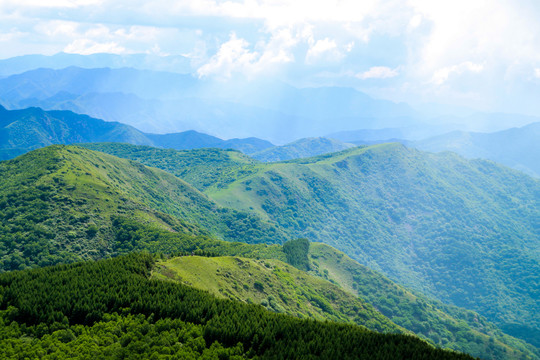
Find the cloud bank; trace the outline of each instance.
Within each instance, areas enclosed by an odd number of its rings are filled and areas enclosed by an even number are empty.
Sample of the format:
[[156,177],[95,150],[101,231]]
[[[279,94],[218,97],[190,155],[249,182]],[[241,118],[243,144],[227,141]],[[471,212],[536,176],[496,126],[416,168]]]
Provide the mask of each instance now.
[[233,79],[237,77],[278,76],[281,80],[319,85],[342,84],[395,100],[413,101],[446,101],[465,105],[469,102],[489,107],[505,106],[501,100],[510,89],[519,95],[520,90],[537,93],[540,64],[540,5],[534,1],[483,0],[473,1],[457,0],[453,2],[426,0],[367,0],[362,2],[346,0],[243,0],[237,1],[197,0],[158,0],[150,2],[139,0],[55,0],[51,1],[23,0],[5,0],[0,3],[0,39],[2,43],[1,58],[38,53],[51,55],[60,52],[87,54],[106,52],[118,54],[151,53],[166,55],[188,55],[192,61],[192,73],[203,78]]

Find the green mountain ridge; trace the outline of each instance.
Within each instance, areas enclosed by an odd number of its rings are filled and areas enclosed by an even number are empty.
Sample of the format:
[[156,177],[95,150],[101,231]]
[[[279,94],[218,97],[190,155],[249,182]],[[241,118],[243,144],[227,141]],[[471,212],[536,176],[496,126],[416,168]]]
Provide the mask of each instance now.
[[514,322],[540,325],[538,294],[540,254],[540,182],[486,161],[467,161],[455,155],[423,153],[394,143],[355,149],[316,158],[257,166],[259,172],[239,179],[225,188],[213,187],[205,192],[222,205],[244,210],[251,210],[275,222],[295,236],[324,242],[349,253],[360,262],[384,273],[401,283],[447,302],[477,311],[500,324]]
[[92,150],[107,153],[112,155],[137,161],[166,171],[184,180],[199,190],[202,191],[218,183],[222,186],[235,181],[238,177],[254,171],[251,166],[258,162],[238,151],[215,149],[200,149],[179,151],[172,149],[161,149],[153,147],[114,143],[88,143],[77,145]]
[[[236,221],[249,219],[240,214],[239,218],[212,217],[216,205],[189,185],[162,171],[145,167],[137,163],[73,146],[53,146],[31,152],[14,160],[0,163],[0,173],[5,181],[0,189],[0,205],[2,265],[6,269],[30,267],[87,259],[95,259],[138,251],[170,254],[189,253],[252,258],[241,262],[255,265],[265,261],[271,266],[262,265],[273,274],[266,273],[258,280],[265,293],[266,307],[273,310],[285,309],[283,299],[307,299],[314,304],[305,315],[342,321],[360,323],[377,330],[395,328],[391,321],[372,311],[370,306],[330,284],[308,277],[278,261],[286,261],[306,269],[315,268],[294,253],[308,252],[306,247],[268,245],[224,242],[211,237],[213,224],[232,224]],[[534,358],[534,352],[515,340],[506,338],[489,325],[485,325],[494,341],[489,352],[483,345],[488,340],[487,333],[465,325],[459,325],[460,334],[444,343],[428,332],[424,337],[435,343],[480,355],[491,354],[500,359],[515,358],[520,354]],[[223,155],[230,160],[230,170],[235,162],[248,166],[259,166],[235,151],[223,151]],[[244,281],[246,275],[236,271],[231,279],[236,279],[237,299],[241,297],[245,284],[255,290],[255,280]],[[304,281],[301,293],[292,289],[287,274],[293,274]],[[429,316],[430,324],[437,324],[444,329],[454,329],[438,320],[449,317],[439,312]],[[216,149],[194,151],[200,156],[216,158]],[[236,226],[250,228],[257,223],[256,218]],[[170,153],[170,151],[140,147],[141,151],[149,150]],[[179,152],[181,160],[188,161],[187,152]],[[223,291],[233,294],[231,286],[222,286]],[[200,282],[211,282],[211,277],[199,277]],[[231,214],[230,210],[222,209],[217,214]],[[324,271],[317,271],[312,273],[324,278]],[[281,290],[282,299],[278,292],[270,292],[271,287]],[[242,238],[237,234],[231,234],[230,240]],[[413,319],[414,326],[421,326],[419,319]],[[199,225],[193,225],[193,218],[200,219]],[[269,235],[262,224],[261,234]],[[252,233],[251,240],[258,238],[256,233]],[[206,218],[201,216],[198,212],[206,213]],[[174,216],[167,215],[159,210],[168,212]],[[500,348],[507,348],[505,355]],[[206,220],[206,227],[201,227]]]
[[[293,237],[304,237],[329,244],[345,252],[362,264],[382,272],[399,283],[445,302],[476,311],[501,326],[509,324],[524,326],[520,334],[533,333],[540,327],[538,292],[539,277],[540,186],[537,180],[488,161],[464,159],[452,153],[432,154],[406,148],[397,143],[357,148],[311,158],[268,164],[228,163],[223,180],[218,177],[201,187],[210,197],[223,205],[255,213],[277,224]],[[164,153],[163,161],[174,160],[165,168],[181,177],[191,164],[197,163],[197,153],[190,161],[178,162]],[[129,157],[136,151],[139,160],[151,166],[160,152],[147,155],[138,147],[128,147],[121,156]],[[118,150],[104,145],[101,150],[114,154]],[[194,167],[190,174],[191,179],[197,178],[198,167]]]
[[31,152],[13,160],[0,162],[0,174],[3,180],[0,186],[0,236],[3,240],[0,246],[0,259],[3,270],[12,270],[29,266],[44,265],[81,259],[95,259],[108,256],[114,253],[110,243],[113,233],[113,220],[115,216],[129,216],[143,223],[153,223],[162,228],[198,234],[213,234],[231,240],[242,240],[248,242],[283,242],[284,238],[279,229],[253,215],[224,208],[216,204],[187,183],[161,170],[148,168],[139,163],[72,146],[60,146],[56,145]]

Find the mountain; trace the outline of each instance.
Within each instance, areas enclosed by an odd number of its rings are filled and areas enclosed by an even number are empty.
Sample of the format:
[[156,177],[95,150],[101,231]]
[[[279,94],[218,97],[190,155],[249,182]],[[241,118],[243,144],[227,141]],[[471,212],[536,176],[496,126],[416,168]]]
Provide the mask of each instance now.
[[[211,235],[223,233],[230,240],[275,242],[283,231],[263,222],[256,216],[218,207],[189,185],[161,171],[143,166],[135,162],[72,146],[52,146],[31,152],[13,160],[0,163],[0,173],[5,182],[0,186],[1,263],[4,270],[18,269],[113,256],[142,251],[165,255],[154,271],[155,276],[182,282],[211,291],[217,291],[217,295],[247,302],[249,298],[270,310],[295,315],[359,324],[381,331],[402,330],[374,310],[369,303],[355,298],[354,293],[338,282],[334,285],[301,272],[283,263],[287,262],[314,275],[332,280],[324,270],[332,257],[341,258],[338,252],[330,248],[322,256],[318,244],[313,251],[303,246],[307,241],[288,241],[283,246],[224,242]],[[408,291],[401,294],[389,280],[381,281],[380,276],[350,260],[360,270],[348,275],[357,279],[360,273],[375,286],[364,285],[367,292],[373,292],[384,298],[403,295],[393,312],[404,316],[410,309],[414,315],[402,322],[435,344],[501,359],[511,358],[517,354],[535,354],[516,339],[510,339],[477,315],[466,313],[465,319],[474,319],[473,324],[451,325],[459,323],[442,310],[436,312],[416,301],[412,305]],[[258,164],[238,152],[214,149],[192,150],[191,159],[222,152],[223,156],[216,159],[229,159],[229,170],[236,163],[245,167]],[[170,153],[175,151],[109,143],[109,148],[130,148],[135,153],[150,150],[156,153]],[[179,155],[177,164],[188,164],[189,151],[176,151]],[[185,255],[172,261],[166,258],[181,254]],[[185,256],[193,254],[211,256],[207,258]],[[460,333],[450,337],[446,332],[455,330]],[[204,168],[202,163],[192,171],[197,172]],[[420,331],[432,325],[433,331]],[[506,348],[508,353],[504,356],[500,347]],[[218,282],[222,292],[212,285]],[[309,263],[308,250],[313,261]],[[338,283],[344,290],[337,289]]]
[[216,137],[190,130],[181,133],[169,134],[147,134],[148,138],[161,147],[181,150],[203,148],[218,148],[225,149],[230,148],[239,150],[247,154],[251,154],[274,146],[273,144],[267,141],[256,138],[223,140]]
[[324,154],[341,151],[355,146],[355,145],[332,139],[322,138],[304,138],[282,146],[272,147],[249,155],[260,161],[267,162],[283,161],[293,159],[311,157]]
[[67,144],[80,142],[103,141],[107,140],[137,144],[153,144],[144,134],[129,126],[117,123],[107,122],[84,115],[80,115],[67,111],[53,111],[47,112],[37,108],[28,108],[28,109],[8,111],[6,110],[0,111],[0,147],[4,149],[12,149],[29,150],[54,144]]
[[[500,326],[512,324],[530,328],[530,334],[540,327],[537,285],[539,273],[540,182],[523,174],[487,161],[477,160],[470,161],[451,153],[432,154],[406,148],[399,144],[383,144],[366,147],[360,147],[318,157],[271,164],[229,164],[223,178],[215,177],[202,187],[207,195],[222,205],[255,213],[278,225],[293,237],[304,237],[329,244],[345,252],[360,263],[385,274],[393,280],[431,297],[478,312]],[[190,168],[190,164],[199,162],[193,158],[189,161],[175,163],[167,170],[179,175],[191,168],[190,178],[197,178],[198,167]],[[148,156],[139,155],[139,160],[151,166],[158,155]]]
[[485,161],[469,161],[452,154],[427,154],[395,144],[386,144],[349,150],[320,157],[266,165],[255,165],[257,171],[226,185],[207,188],[206,193],[221,204],[243,210],[251,210],[276,223],[296,236],[324,242],[348,253],[361,263],[383,272],[394,280],[446,302],[477,311],[500,324],[511,322],[539,326],[537,285],[539,271],[540,181]]
[[10,111],[0,106],[0,153],[1,159],[11,158],[30,150],[54,144],[70,144],[88,142],[120,142],[134,144],[142,144],[168,148],[183,149],[189,149],[209,147],[224,148],[235,148],[250,153],[274,146],[267,141],[255,138],[223,140],[212,136],[192,131],[173,134],[150,134],[144,133],[130,126],[114,122],[109,122],[74,113],[70,111],[45,111],[39,108],[31,108]]
[[56,145],[33,151],[13,160],[0,162],[0,173],[2,180],[0,187],[0,236],[3,240],[0,255],[1,271],[73,261],[79,259],[95,259],[113,255],[117,252],[112,241],[114,233],[114,221],[117,216],[129,216],[143,223],[152,223],[159,227],[203,235],[213,234],[224,239],[248,242],[282,243],[285,239],[282,231],[257,216],[221,207],[187,183],[161,170],[148,168],[139,163],[72,146],[60,146]]
[[252,166],[258,162],[236,150],[223,150],[215,148],[208,148],[185,151],[179,151],[172,149],[163,149],[146,146],[139,146],[127,144],[111,143],[87,143],[79,146],[90,149],[137,161],[144,164],[150,164],[183,179],[202,192],[207,188],[217,183],[224,184],[233,182],[240,176],[245,175],[246,171],[252,171]]
[[123,68],[128,67],[143,70],[162,71],[188,73],[191,69],[190,60],[183,56],[166,56],[146,54],[132,54],[118,55],[105,53],[101,53],[85,55],[66,53],[58,53],[50,56],[34,54],[14,57],[0,60],[0,76],[8,76],[40,68],[61,69],[69,67],[94,68]]
[[[116,121],[133,126],[146,132],[157,133],[180,132],[194,129],[200,132],[219,134],[224,137],[249,137],[280,138],[282,127],[299,122],[299,116],[293,116],[277,111],[236,102],[219,97],[220,89],[213,84],[200,81],[189,75],[162,72],[144,71],[129,68],[115,69],[104,68],[88,69],[71,67],[60,70],[46,69],[37,69],[0,79],[0,103],[10,109],[29,107],[40,107],[46,110],[68,110],[111,121]],[[293,140],[295,135],[290,133],[288,139]]]
[[110,121],[116,121],[134,126],[142,131],[154,133],[180,132],[192,129],[203,133],[217,134],[221,137],[258,137],[281,143],[288,142],[307,136],[316,136],[338,130],[355,128],[361,123],[367,127],[378,126],[409,126],[417,123],[416,112],[405,104],[396,104],[390,101],[374,99],[363,93],[350,88],[329,87],[300,89],[281,83],[241,83],[227,84],[196,78],[190,75],[125,68],[116,69],[104,68],[85,69],[71,66],[64,69],[36,69],[0,79],[0,98],[3,105],[10,109],[26,107],[41,107],[47,110],[69,110]]
[[420,140],[431,136],[438,135],[454,130],[455,126],[432,126],[424,125],[421,126],[398,128],[368,129],[363,129],[337,132],[329,134],[325,137],[339,140],[345,142],[360,145],[388,142],[393,139],[404,139],[404,141],[415,140]]
[[525,126],[492,133],[482,133],[457,131],[419,141],[412,142],[411,146],[413,146],[423,150],[436,152],[443,151],[453,151],[467,158],[482,158],[491,160],[524,172],[532,176],[540,177],[540,145],[538,140],[540,137],[540,122],[536,122]]

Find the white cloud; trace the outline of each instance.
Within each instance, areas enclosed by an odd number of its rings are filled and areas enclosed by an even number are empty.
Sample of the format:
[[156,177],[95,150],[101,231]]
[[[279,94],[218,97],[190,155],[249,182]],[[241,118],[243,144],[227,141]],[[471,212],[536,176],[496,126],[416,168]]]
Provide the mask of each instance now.
[[335,40],[332,40],[328,38],[324,38],[313,43],[309,49],[306,54],[306,63],[311,64],[319,62],[331,62],[338,61],[344,57],[344,54],[339,50]]
[[419,27],[421,25],[423,18],[421,14],[416,14],[410,19],[409,24],[410,28],[414,29],[415,28]]
[[540,68],[535,68],[534,71],[534,75],[536,78],[540,78]]
[[363,80],[368,79],[383,79],[395,77],[399,75],[398,69],[392,69],[388,67],[382,66],[375,66],[364,72],[354,75],[358,78]]
[[258,44],[262,51],[254,51],[250,50],[250,45],[244,38],[238,38],[235,32],[231,34],[229,40],[221,45],[217,53],[209,59],[207,63],[198,68],[197,73],[200,77],[215,76],[219,78],[230,78],[233,73],[241,73],[248,76],[265,71],[271,70],[272,65],[291,62],[294,58],[287,50],[296,43],[291,34],[286,31],[282,31],[274,36],[268,43],[262,43]]
[[477,64],[467,61],[459,64],[442,68],[436,71],[433,75],[431,82],[437,85],[441,85],[447,81],[451,75],[460,75],[466,72],[477,73],[481,72],[484,68],[484,64]]
[[[1,58],[35,52],[50,54],[61,51],[86,53],[108,51],[117,53],[148,52],[163,54],[190,54],[194,70],[200,76],[232,76],[236,73],[258,74],[276,71],[281,67],[290,69],[294,66],[294,78],[309,84],[325,80],[317,75],[323,72],[345,74],[332,84],[357,84],[358,80],[395,77],[405,85],[392,87],[393,94],[401,87],[404,97],[430,93],[445,99],[452,89],[454,94],[466,91],[492,97],[489,87],[503,90],[505,83],[513,92],[516,83],[529,81],[532,75],[540,77],[537,66],[540,62],[540,7],[535,0],[457,0],[450,2],[427,0],[195,0],[0,0],[0,39],[4,40]],[[481,73],[486,82],[469,81],[468,76]],[[403,64],[397,69],[382,67],[378,64]],[[232,33],[236,36],[224,39],[222,35]]]
[[469,61],[496,65],[511,66],[515,61],[525,62],[534,61],[540,58],[540,54],[537,50],[540,45],[540,25],[537,21],[540,9],[531,5],[527,2],[518,3],[506,0],[478,0],[474,1],[464,0],[457,0],[450,2],[443,2],[428,0],[409,0],[409,4],[413,7],[416,13],[421,15],[425,21],[430,24],[429,32],[413,40],[418,41],[418,52],[412,56],[411,61],[416,63],[419,75],[428,76],[439,69]]
[[208,63],[200,67],[197,71],[198,75],[202,77],[213,75],[219,75],[219,77],[230,77],[233,72],[247,68],[260,56],[258,53],[249,51],[249,43],[245,40],[237,37],[235,33],[233,33],[228,41],[220,46],[218,53],[212,57]]

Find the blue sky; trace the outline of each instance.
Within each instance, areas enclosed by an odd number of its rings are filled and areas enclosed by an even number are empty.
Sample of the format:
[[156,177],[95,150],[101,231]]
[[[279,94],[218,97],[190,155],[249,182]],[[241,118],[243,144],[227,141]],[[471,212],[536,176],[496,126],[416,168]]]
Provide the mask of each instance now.
[[279,79],[303,86],[333,85],[354,87],[376,97],[412,103],[434,102],[473,107],[480,110],[513,112],[540,115],[540,49],[540,6],[536,1],[473,0],[438,1],[420,0],[399,1],[299,0],[192,1],[178,0],[141,1],[137,0],[0,0],[0,59],[29,54],[54,54],[60,52],[87,54],[102,52],[120,54],[145,53],[159,55],[183,55],[189,57],[193,75],[227,82],[239,78],[254,80],[262,78]]

